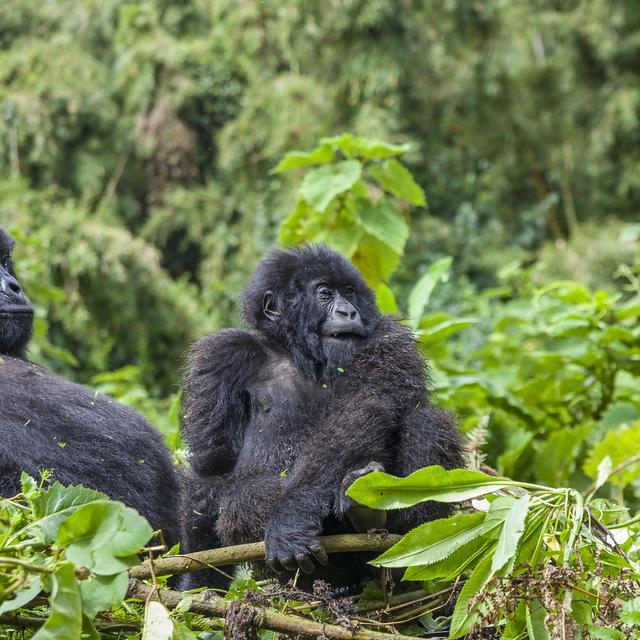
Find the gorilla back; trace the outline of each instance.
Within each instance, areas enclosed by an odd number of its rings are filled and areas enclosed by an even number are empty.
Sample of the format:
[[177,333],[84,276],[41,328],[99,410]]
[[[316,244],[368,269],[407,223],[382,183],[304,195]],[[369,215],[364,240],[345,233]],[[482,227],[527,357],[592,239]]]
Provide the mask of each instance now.
[[68,381],[23,358],[32,330],[32,309],[16,278],[11,259],[12,241],[0,228],[0,496],[12,496],[19,491],[19,478],[21,470],[37,477],[40,470],[53,469],[53,478],[64,484],[81,484],[104,493],[136,509],[149,520],[153,527],[162,529],[166,539],[172,543],[178,540],[177,515],[178,483],[175,470],[159,433],[135,411],[79,385]]

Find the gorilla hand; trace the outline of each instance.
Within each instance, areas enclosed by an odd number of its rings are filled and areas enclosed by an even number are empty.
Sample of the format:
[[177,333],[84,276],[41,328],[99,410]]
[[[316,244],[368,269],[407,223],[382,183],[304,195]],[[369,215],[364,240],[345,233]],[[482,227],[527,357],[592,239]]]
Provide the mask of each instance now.
[[386,523],[386,512],[381,510],[372,509],[356,503],[353,499],[346,495],[348,488],[359,478],[376,471],[385,471],[384,466],[376,461],[372,461],[364,467],[351,470],[344,477],[337,497],[335,503],[334,512],[338,518],[343,518],[346,516],[351,524],[357,532],[362,533],[366,532],[372,529],[381,529],[385,527]]
[[278,573],[284,570],[295,571],[299,568],[305,573],[314,573],[315,567],[314,560],[325,567],[328,563],[328,557],[319,540],[321,528],[318,524],[314,523],[314,518],[290,512],[275,515],[267,525],[265,532],[265,555],[268,565]]

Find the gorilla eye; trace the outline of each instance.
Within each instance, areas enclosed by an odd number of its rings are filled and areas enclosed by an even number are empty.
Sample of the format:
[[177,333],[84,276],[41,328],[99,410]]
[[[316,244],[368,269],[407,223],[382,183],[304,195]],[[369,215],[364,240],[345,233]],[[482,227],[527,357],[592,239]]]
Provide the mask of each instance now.
[[316,293],[319,297],[326,298],[332,296],[333,292],[328,286],[324,285],[319,285],[316,289]]
[[2,267],[8,270],[11,260],[10,256],[5,256],[0,263]]
[[348,286],[344,288],[344,295],[350,297],[354,296],[355,294],[355,290],[352,286]]

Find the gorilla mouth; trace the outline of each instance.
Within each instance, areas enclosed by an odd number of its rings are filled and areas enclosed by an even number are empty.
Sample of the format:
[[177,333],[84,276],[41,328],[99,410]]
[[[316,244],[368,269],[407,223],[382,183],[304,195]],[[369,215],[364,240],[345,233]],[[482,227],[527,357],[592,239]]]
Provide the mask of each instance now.
[[334,332],[331,332],[325,335],[326,338],[330,338],[339,340],[361,339],[365,336],[361,333],[350,331],[338,331]]
[[31,306],[19,305],[4,305],[0,307],[0,316],[18,316],[22,315],[27,316],[33,316],[33,309]]

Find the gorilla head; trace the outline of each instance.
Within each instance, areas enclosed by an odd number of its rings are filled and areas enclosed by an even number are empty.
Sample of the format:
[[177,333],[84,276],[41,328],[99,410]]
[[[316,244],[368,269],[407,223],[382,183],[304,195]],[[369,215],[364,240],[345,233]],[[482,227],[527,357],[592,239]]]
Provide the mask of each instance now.
[[348,362],[362,340],[369,337],[377,325],[380,318],[373,293],[355,267],[341,255],[325,246],[308,245],[281,251],[273,251],[260,263],[244,293],[244,318],[250,326],[280,343],[291,355],[296,365],[311,377],[318,378]]
[[33,322],[33,309],[16,278],[12,263],[11,254],[14,242],[0,227],[0,354],[18,357],[23,357],[32,334]]

